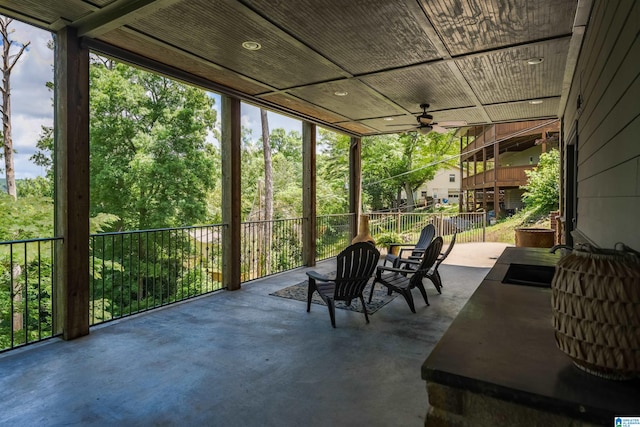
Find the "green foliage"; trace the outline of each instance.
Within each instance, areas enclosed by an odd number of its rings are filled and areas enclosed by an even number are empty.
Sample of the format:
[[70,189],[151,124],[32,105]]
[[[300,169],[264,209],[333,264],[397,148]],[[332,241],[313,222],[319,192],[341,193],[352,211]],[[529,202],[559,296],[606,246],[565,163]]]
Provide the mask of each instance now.
[[[0,349],[27,343],[52,334],[52,242],[23,242],[10,245],[0,245]],[[4,193],[0,197],[0,241],[28,240],[53,235],[53,203],[50,198],[39,196],[29,196],[21,197],[16,200]]]
[[316,195],[318,203],[316,207],[318,215],[323,215],[349,212],[349,199],[348,195],[349,179],[349,157],[350,137],[323,129],[320,129],[319,153],[317,155],[317,182]]
[[[302,213],[302,135],[296,131],[285,132],[283,128],[273,129],[270,135],[270,140],[272,151],[273,190],[273,197],[274,219],[301,217]],[[265,219],[261,212],[264,208],[264,160],[262,142],[250,140],[250,132],[244,128],[241,158],[242,164],[241,184],[242,194],[242,219],[247,220]]]
[[364,138],[362,151],[363,165],[363,197],[372,210],[380,210],[391,207],[399,197],[400,193],[403,189],[412,202],[412,194],[423,184],[432,179],[438,169],[448,166],[457,153],[458,149],[451,134],[441,134],[432,132],[427,135],[412,133],[397,135],[383,135]]
[[541,155],[538,166],[531,171],[526,171],[528,179],[527,185],[520,187],[526,190],[522,197],[527,208],[537,213],[546,213],[558,209],[559,203],[560,167],[560,158],[558,150],[553,149],[548,152]]
[[46,197],[30,196],[21,197],[15,200],[3,192],[0,196],[0,241],[20,240],[50,236],[53,236],[53,203],[52,199]]
[[51,180],[41,176],[37,176],[36,178],[28,179],[21,179],[16,181],[17,191],[18,198],[27,197],[40,197],[53,198],[53,184]]
[[207,195],[214,189],[219,177],[219,159],[216,148],[206,140],[209,133],[214,132],[215,114],[213,99],[202,90],[121,64],[95,62],[90,67],[91,161],[91,215],[103,212],[118,215],[124,229],[145,229],[201,223],[206,221],[208,210]]
[[383,247],[387,247],[390,243],[403,243],[403,237],[397,233],[391,232],[386,232],[373,236],[377,246]]

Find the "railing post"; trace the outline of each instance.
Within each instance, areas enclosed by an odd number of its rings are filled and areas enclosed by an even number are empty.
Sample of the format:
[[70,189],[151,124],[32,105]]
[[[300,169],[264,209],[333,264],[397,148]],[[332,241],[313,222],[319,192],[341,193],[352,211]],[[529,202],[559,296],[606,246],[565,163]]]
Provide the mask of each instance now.
[[396,220],[396,230],[397,234],[401,234],[402,233],[401,226],[401,214],[400,210],[398,210]]
[[359,232],[358,228],[359,218],[362,213],[361,192],[361,138],[351,137],[350,143],[349,160],[349,203],[350,213],[356,215],[352,222],[351,234],[351,238],[354,238]]
[[309,122],[303,122],[302,148],[303,162],[303,218],[303,245],[302,252],[304,265],[313,267],[316,263],[316,199],[316,125]]
[[485,242],[486,240],[486,227],[487,217],[487,213],[486,211],[482,213],[483,217],[483,222],[482,220],[483,228],[483,237],[482,241]]

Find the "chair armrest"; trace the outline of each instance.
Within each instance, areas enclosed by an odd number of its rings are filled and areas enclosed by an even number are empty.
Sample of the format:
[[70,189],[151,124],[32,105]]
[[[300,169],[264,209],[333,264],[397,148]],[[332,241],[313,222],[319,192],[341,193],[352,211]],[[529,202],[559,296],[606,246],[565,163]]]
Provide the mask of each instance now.
[[334,281],[334,279],[332,279],[315,271],[308,271],[310,272],[306,272],[307,276],[317,281],[327,282]]
[[413,244],[399,243],[389,243],[389,247],[391,248],[400,247],[411,247],[415,246]]
[[403,253],[407,252],[412,253],[414,249],[414,246],[409,246],[405,245],[405,247],[402,247],[399,252],[398,255],[400,257],[402,257]]
[[415,273],[415,270],[392,267],[382,266],[378,266],[377,268],[377,272],[379,275],[382,271],[386,271],[400,273],[412,274]]

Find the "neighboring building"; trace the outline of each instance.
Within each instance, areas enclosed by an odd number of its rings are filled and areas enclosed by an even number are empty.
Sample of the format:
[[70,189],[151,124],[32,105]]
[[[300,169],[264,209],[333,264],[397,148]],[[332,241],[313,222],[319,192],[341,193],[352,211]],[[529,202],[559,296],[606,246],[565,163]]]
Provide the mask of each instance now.
[[527,183],[526,171],[532,170],[537,166],[541,154],[558,146],[560,124],[558,120],[540,120],[467,127],[461,133],[461,168],[462,176],[460,209],[466,211],[475,211],[481,209],[494,212],[496,216],[514,213],[523,207],[522,196],[524,190],[519,188]]
[[449,167],[437,171],[433,179],[423,184],[415,193],[414,197],[417,206],[427,206],[431,203],[437,205],[456,205],[459,203],[460,191],[460,170],[457,168]]

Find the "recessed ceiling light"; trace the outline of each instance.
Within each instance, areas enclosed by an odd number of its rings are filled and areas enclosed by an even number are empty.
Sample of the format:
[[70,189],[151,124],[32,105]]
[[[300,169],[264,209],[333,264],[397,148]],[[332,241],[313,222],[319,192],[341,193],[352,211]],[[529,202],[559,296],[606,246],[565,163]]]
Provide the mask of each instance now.
[[543,104],[543,100],[539,100],[539,99],[537,100],[530,100],[529,103],[533,105]]
[[392,121],[395,119],[391,117],[386,117],[382,120],[387,121]]
[[336,96],[344,96],[348,95],[348,92],[346,91],[335,91],[334,94]]
[[260,49],[261,48],[261,44],[257,42],[253,41],[246,41],[242,43],[242,47],[248,50],[255,51]]
[[542,57],[538,58],[531,58],[527,60],[527,63],[530,65],[534,65],[542,63],[544,60],[544,58],[540,58]]

